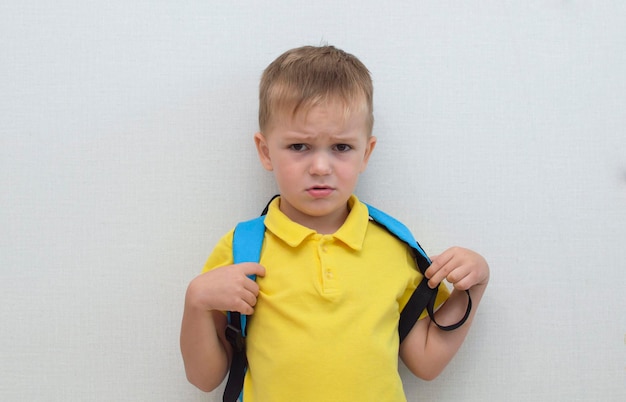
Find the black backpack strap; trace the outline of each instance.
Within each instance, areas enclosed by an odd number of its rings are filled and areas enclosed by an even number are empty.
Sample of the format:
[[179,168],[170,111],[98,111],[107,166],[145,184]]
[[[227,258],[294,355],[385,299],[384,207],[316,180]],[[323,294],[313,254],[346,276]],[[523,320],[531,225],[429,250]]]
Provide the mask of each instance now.
[[229,323],[226,329],[226,337],[233,349],[233,354],[228,378],[223,395],[223,402],[236,402],[242,392],[245,375],[247,367],[247,358],[245,348],[245,339],[242,333],[241,322],[241,316],[239,312],[229,312]]
[[470,314],[472,306],[471,296],[469,290],[466,290],[468,298],[468,304],[465,314],[458,323],[447,326],[443,326],[437,323],[434,314],[434,307],[437,294],[437,289],[431,289],[428,285],[427,279],[423,279],[413,293],[402,311],[400,315],[398,330],[400,341],[402,343],[413,327],[418,320],[422,312],[425,308],[431,320],[438,328],[444,331],[451,331],[457,329],[465,323]]
[[432,289],[428,286],[427,281],[422,280],[418,286],[414,291],[406,305],[404,307],[400,315],[398,329],[400,343],[402,343],[418,320],[421,314],[432,299],[436,298],[436,289]]

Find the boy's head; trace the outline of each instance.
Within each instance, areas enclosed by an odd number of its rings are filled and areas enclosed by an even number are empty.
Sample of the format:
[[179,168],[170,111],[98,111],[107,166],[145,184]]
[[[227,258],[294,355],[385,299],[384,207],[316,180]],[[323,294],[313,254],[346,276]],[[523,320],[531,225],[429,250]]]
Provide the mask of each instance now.
[[287,51],[270,64],[264,72],[260,83],[259,121],[260,131],[266,133],[277,118],[292,118],[301,111],[305,113],[313,107],[325,102],[338,101],[344,108],[344,113],[348,115],[358,110],[365,109],[367,118],[366,124],[368,137],[372,134],[373,122],[373,86],[369,71],[356,57],[332,46],[324,46],[318,47],[306,46]]

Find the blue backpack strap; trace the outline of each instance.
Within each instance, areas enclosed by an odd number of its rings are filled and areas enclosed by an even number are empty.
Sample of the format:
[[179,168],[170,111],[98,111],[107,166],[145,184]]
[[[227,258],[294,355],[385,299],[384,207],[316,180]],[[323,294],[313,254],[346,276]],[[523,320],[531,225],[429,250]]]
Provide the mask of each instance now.
[[251,220],[239,223],[235,228],[233,236],[233,255],[234,263],[251,262],[257,262],[259,261],[265,229],[264,220],[266,215],[263,215]]
[[[226,330],[226,337],[233,348],[233,355],[230,367],[228,379],[224,390],[223,397],[223,402],[234,402],[238,400],[243,400],[243,385],[247,364],[247,358],[245,348],[246,324],[246,316],[236,312],[228,312],[228,324]],[[234,230],[232,247],[234,263],[253,262],[259,262],[265,233],[264,218],[269,209],[271,202],[280,195],[275,195],[270,200],[258,218],[239,223]],[[256,275],[248,275],[250,279],[256,280]]]
[[[223,397],[223,401],[233,402],[238,399],[242,400],[242,391],[243,383],[247,366],[247,359],[245,349],[245,343],[247,316],[238,312],[231,312],[227,312],[228,324],[226,331],[226,337],[233,348],[233,355],[229,374]],[[232,243],[233,259],[235,264],[247,262],[259,262],[265,231],[264,219],[264,215],[255,219],[239,223],[234,230]],[[256,280],[256,275],[248,275],[249,279]]]
[[[254,219],[238,223],[234,231],[232,244],[233,252],[233,259],[235,264],[247,262],[259,262],[264,237],[265,229],[264,220],[266,215],[263,215]],[[246,315],[240,314],[242,336],[246,337]],[[247,275],[251,280],[256,280],[256,275]]]

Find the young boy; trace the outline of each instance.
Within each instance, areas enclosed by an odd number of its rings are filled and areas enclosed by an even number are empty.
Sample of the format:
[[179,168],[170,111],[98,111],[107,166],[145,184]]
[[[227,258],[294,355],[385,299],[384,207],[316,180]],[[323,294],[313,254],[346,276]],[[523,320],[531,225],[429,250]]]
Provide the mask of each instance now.
[[[267,67],[262,78],[260,88],[259,132],[253,136],[262,166],[274,174],[281,195],[269,205],[262,253],[259,263],[232,264],[232,230],[222,238],[207,261],[203,273],[190,282],[186,295],[181,334],[181,346],[187,377],[192,384],[205,391],[214,390],[226,377],[233,352],[224,335],[227,321],[224,311],[236,311],[249,316],[246,345],[248,364],[243,393],[245,402],[256,401],[406,401],[398,369],[398,355],[416,376],[428,380],[436,377],[456,353],[465,338],[489,279],[489,267],[480,254],[455,246],[436,256],[426,274],[430,287],[440,286],[436,321],[444,325],[458,321],[465,313],[468,301],[465,290],[470,289],[473,308],[465,324],[450,332],[441,331],[425,313],[400,345],[398,335],[398,316],[411,294],[422,278],[406,245],[369,219],[367,207],[353,195],[359,176],[365,169],[378,140],[373,135],[373,90],[369,71],[357,58],[331,46],[297,48],[286,52]],[[455,287],[451,294],[441,282],[445,279]],[[250,274],[257,274],[257,282],[246,277]]]

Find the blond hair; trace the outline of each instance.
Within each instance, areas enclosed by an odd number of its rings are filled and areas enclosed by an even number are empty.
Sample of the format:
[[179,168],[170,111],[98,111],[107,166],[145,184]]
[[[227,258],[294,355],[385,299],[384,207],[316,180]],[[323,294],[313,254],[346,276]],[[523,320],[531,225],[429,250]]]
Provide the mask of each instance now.
[[368,136],[372,134],[373,120],[373,87],[370,73],[363,63],[354,56],[332,46],[305,46],[289,50],[282,54],[266,68],[261,78],[259,100],[259,124],[261,132],[267,130],[278,112],[290,114],[292,118],[299,112],[306,112],[312,107],[325,102],[338,100],[343,104],[346,115],[366,107]]

